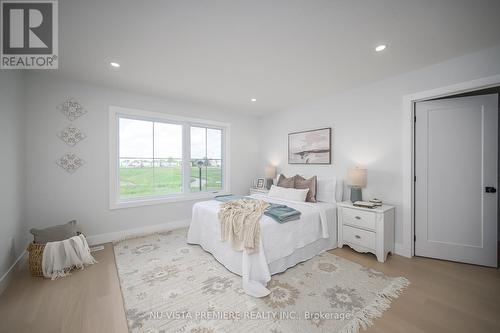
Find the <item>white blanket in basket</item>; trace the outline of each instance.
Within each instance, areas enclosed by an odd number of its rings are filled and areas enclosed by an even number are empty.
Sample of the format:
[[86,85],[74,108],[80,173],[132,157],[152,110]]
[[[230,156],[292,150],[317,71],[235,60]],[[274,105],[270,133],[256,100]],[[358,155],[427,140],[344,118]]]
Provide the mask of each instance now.
[[87,242],[84,235],[80,234],[79,236],[75,236],[66,240],[46,243],[43,254],[42,263],[42,268],[44,277],[54,279],[68,275],[70,270],[74,267],[82,269],[87,266],[98,262],[92,256]]

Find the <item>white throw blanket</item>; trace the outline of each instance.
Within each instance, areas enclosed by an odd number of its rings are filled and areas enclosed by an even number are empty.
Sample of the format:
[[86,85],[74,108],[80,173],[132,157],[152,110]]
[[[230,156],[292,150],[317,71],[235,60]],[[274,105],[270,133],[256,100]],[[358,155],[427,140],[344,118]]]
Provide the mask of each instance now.
[[85,266],[97,263],[91,254],[88,244],[83,234],[80,234],[69,239],[56,242],[48,242],[44,249],[42,261],[42,268],[44,277],[53,279],[52,280],[69,275],[69,271],[73,268],[83,269]]
[[229,240],[234,250],[239,251],[245,250],[250,253],[258,251],[260,243],[260,219],[264,211],[269,205],[269,204],[261,200],[254,200],[241,199],[237,200],[232,200],[221,204],[218,216],[221,226],[221,240],[225,241]]

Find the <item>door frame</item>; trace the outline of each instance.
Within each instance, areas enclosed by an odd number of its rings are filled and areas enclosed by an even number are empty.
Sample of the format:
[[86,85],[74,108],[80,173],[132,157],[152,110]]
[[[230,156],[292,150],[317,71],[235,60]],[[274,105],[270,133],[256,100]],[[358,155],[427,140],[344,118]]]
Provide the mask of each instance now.
[[415,245],[414,241],[415,229],[415,218],[414,178],[415,176],[414,170],[415,166],[414,145],[415,132],[414,131],[415,103],[431,99],[443,97],[494,87],[500,85],[500,75],[497,75],[478,79],[441,87],[435,89],[408,94],[403,96],[402,137],[402,172],[403,196],[402,200],[403,234],[403,242],[402,247],[395,249],[398,254],[408,257],[413,257],[415,254]]

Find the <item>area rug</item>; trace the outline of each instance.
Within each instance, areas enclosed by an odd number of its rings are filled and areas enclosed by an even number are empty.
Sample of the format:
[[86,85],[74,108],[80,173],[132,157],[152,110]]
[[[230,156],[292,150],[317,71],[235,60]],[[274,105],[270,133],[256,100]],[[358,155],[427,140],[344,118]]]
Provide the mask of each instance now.
[[126,315],[130,332],[164,333],[179,332],[196,333],[267,332],[271,333],[306,332],[333,332],[352,333],[371,325],[373,319],[381,316],[384,310],[389,309],[391,301],[410,283],[404,277],[389,277],[381,273],[329,253],[324,253],[274,276],[268,284],[271,294],[264,298],[254,298],[245,294],[241,288],[241,278],[229,271],[199,246],[186,244],[187,228],[121,241],[114,245],[117,268],[123,296]]

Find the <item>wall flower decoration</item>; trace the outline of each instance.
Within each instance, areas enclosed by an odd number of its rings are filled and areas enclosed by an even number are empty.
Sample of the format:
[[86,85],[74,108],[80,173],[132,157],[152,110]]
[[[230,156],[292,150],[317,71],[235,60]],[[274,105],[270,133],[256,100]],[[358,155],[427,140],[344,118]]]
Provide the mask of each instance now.
[[86,135],[77,128],[70,125],[63,130],[57,133],[57,136],[64,142],[69,146],[73,147],[77,144],[82,140],[86,138]]
[[73,153],[66,153],[60,158],[56,161],[56,164],[67,172],[71,174],[72,174],[79,168],[86,163],[85,162],[85,161]]
[[74,98],[70,98],[61,104],[57,106],[57,109],[61,111],[70,121],[73,121],[87,113],[87,112]]

